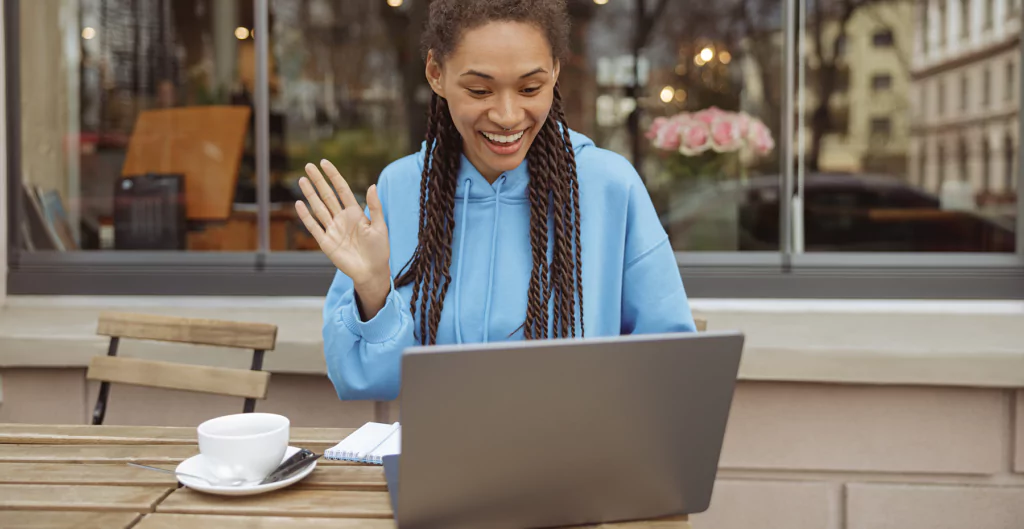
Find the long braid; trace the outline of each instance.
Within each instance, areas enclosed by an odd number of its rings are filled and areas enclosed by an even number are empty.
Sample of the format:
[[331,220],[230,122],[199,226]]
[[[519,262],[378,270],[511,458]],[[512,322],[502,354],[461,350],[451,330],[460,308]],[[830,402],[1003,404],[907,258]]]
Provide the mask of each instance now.
[[[418,233],[424,232],[427,219],[426,208],[427,194],[432,151],[435,144],[437,130],[436,107],[438,98],[433,97],[429,104],[427,115],[427,123],[425,139],[426,146],[421,176],[418,227]],[[422,248],[418,245],[411,259],[399,273],[399,277],[405,278],[404,272],[411,266],[417,270],[412,274],[420,273],[423,261],[420,257]],[[414,281],[411,297],[411,315],[415,320],[417,303],[421,294],[421,285],[420,281]],[[425,311],[421,311],[421,329],[425,327]],[[422,344],[426,338],[420,336]]]
[[579,311],[579,321],[581,336],[585,335],[584,318],[582,262],[582,248],[580,216],[580,197],[578,175],[574,151],[569,134],[569,127],[562,106],[562,99],[559,86],[555,83],[552,110],[561,127],[561,133],[567,160],[568,176],[571,184],[572,194],[572,220],[574,229],[575,285],[574,291],[578,297]]
[[432,98],[428,117],[427,146],[420,188],[420,223],[418,235],[418,244],[413,256],[396,282],[396,287],[412,284],[411,311],[414,315],[419,312],[420,328],[419,338],[421,344],[436,344],[436,336],[444,300],[451,280],[449,271],[451,262],[456,181],[455,177],[462,152],[462,141],[453,123],[445,100],[434,94]]

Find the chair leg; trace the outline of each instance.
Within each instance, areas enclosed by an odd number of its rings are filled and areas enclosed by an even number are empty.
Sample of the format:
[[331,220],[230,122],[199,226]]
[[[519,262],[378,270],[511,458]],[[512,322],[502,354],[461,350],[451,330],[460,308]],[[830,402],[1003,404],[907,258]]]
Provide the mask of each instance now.
[[[92,425],[101,425],[104,419],[109,397],[110,382],[104,380],[101,384],[98,397],[93,411],[92,420]],[[116,355],[119,344],[119,337],[114,336],[110,339],[107,356],[112,357]]]
[[[256,349],[258,350],[254,350],[251,368],[252,371],[260,371],[262,368],[263,359],[265,351]],[[255,399],[251,398],[246,398],[243,409],[243,413],[253,413],[255,406]]]

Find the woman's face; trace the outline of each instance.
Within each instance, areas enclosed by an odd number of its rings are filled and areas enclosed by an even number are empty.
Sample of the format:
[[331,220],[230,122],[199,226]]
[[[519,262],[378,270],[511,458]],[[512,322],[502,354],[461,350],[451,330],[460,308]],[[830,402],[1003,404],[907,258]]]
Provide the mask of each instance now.
[[433,90],[447,101],[455,125],[462,137],[464,154],[486,179],[493,182],[501,173],[512,170],[522,163],[540,128],[544,124],[553,101],[553,89],[558,76],[559,65],[543,32],[533,25],[514,22],[492,22],[463,33],[459,43],[442,65],[438,63],[432,52],[428,55],[426,73]]

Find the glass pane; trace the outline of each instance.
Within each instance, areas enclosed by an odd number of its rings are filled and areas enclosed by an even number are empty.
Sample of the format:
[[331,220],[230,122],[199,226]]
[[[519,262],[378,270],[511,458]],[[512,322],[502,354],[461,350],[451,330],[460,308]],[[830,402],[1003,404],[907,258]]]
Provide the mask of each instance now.
[[[763,0],[753,3],[740,0],[712,2],[667,2],[663,13],[652,12],[657,2],[647,2],[650,27],[641,58],[640,134],[644,134],[639,167],[676,251],[777,251],[779,247],[779,204],[780,164],[776,144],[781,128],[782,95],[784,87],[781,0]],[[596,65],[598,98],[596,134],[608,147],[631,154],[625,144],[631,124],[628,113],[635,104],[629,94],[632,34],[636,28],[623,22],[636,20],[636,2],[610,2],[600,8],[587,28],[590,41],[590,63]]]
[[24,250],[173,250],[250,251],[256,249],[256,217],[253,205],[253,157],[251,93],[253,85],[252,2],[244,0],[48,0],[20,2],[20,73],[23,212],[20,228]]
[[[805,251],[908,252],[1015,252],[1017,158],[1019,79],[1009,77],[1020,60],[1019,20],[1003,19],[999,31],[974,34],[981,26],[961,24],[958,3],[914,1],[856,3],[854,10],[844,0],[808,0],[805,40],[804,142],[797,148],[804,161],[802,197],[804,231],[796,239]],[[840,71],[848,77],[849,90],[841,91],[834,88]],[[965,38],[946,38],[949,28],[967,28]],[[879,33],[890,33],[892,46],[877,46]],[[836,42],[844,43],[845,54],[833,54]],[[998,97],[1004,87],[1013,97]]]
[[348,182],[360,203],[364,204],[365,192],[389,163],[419,149],[425,133],[426,104],[430,98],[418,45],[418,25],[412,18],[424,16],[425,2],[411,2],[394,8],[384,1],[270,0],[271,192],[274,211],[271,221],[271,250],[276,251],[301,250],[319,251],[319,247],[295,214],[293,203],[302,195],[298,185],[306,164],[326,158],[334,162]]
[[[777,134],[781,83],[779,73],[782,39],[773,37],[773,46],[761,50],[754,40],[776,29],[780,20],[778,0],[750,15],[749,27],[742,30],[726,27],[740,1],[732,1],[732,8],[687,6],[667,1],[665,12],[654,13],[655,2],[646,2],[653,25],[638,61],[631,46],[636,24],[635,2],[575,0],[569,3],[573,26],[571,57],[562,67],[560,83],[570,127],[592,138],[598,146],[615,151],[634,162],[646,182],[675,247],[680,250],[774,250],[778,248],[778,156],[772,148],[763,157],[750,150],[689,156],[658,148],[646,136],[655,118],[715,107],[731,112],[742,111],[765,122],[765,129],[746,126],[740,146],[755,129],[762,147]],[[425,107],[429,97],[419,50],[419,39],[427,3],[419,1],[379,1],[271,0],[271,71],[273,182],[283,197],[296,193],[304,164],[325,157],[337,163],[359,198],[389,162],[419,148],[425,129]],[[283,247],[290,250],[317,250],[317,246],[297,219],[283,220],[290,235]],[[712,54],[702,65],[693,63],[705,47]],[[630,91],[634,76],[640,80],[639,99]],[[281,203],[280,218],[290,215],[290,204]]]

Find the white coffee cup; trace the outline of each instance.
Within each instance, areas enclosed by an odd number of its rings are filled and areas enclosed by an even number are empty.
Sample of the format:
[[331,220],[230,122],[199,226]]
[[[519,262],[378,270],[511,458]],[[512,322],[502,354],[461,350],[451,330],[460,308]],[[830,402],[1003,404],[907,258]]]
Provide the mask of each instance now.
[[282,463],[289,442],[290,420],[282,415],[263,413],[244,413],[218,417],[204,422],[197,427],[199,450],[206,462],[211,465],[210,471],[219,479],[232,479],[261,480]]

